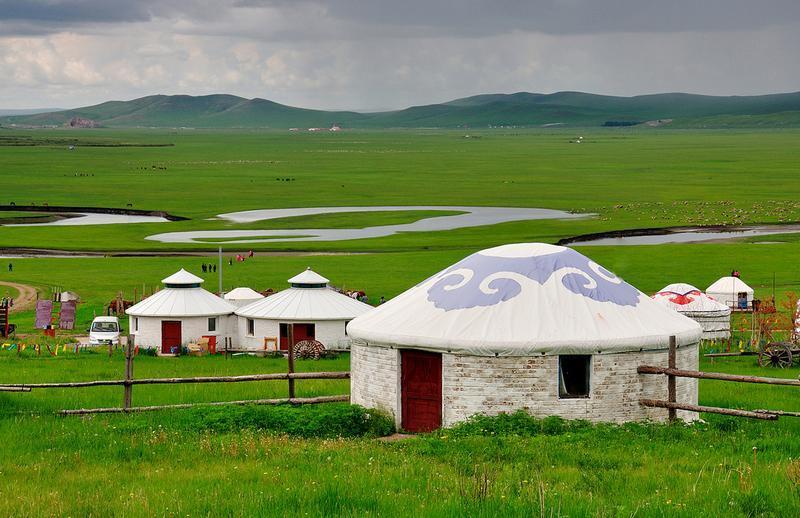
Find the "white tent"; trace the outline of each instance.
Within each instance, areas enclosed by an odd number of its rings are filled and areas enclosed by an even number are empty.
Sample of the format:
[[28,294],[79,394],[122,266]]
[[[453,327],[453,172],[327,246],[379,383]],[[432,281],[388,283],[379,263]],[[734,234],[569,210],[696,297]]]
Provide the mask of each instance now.
[[230,319],[236,307],[202,288],[203,279],[181,269],[180,271],[162,280],[165,288],[129,308],[126,312],[129,316],[131,333],[135,338],[136,345],[149,348],[158,348],[163,353],[168,354],[175,348],[207,336],[214,337],[217,343],[229,336]]
[[81,302],[81,298],[76,292],[72,291],[62,291],[59,296],[59,300],[62,302],[73,301],[77,302]]
[[253,302],[264,298],[264,296],[249,287],[237,287],[229,292],[225,293],[223,299],[238,307],[244,306]]
[[349,339],[346,334],[345,326],[348,321],[373,309],[373,307],[338,292],[328,286],[329,280],[310,269],[308,269],[288,280],[291,287],[268,297],[251,303],[236,310],[239,317],[240,343],[244,348],[260,350],[271,347],[266,342],[272,339],[279,349],[285,349],[288,345],[288,325],[292,324],[295,341],[314,338],[330,349],[345,349],[349,347]]
[[666,286],[653,296],[653,300],[694,320],[700,324],[703,330],[702,339],[730,338],[730,322],[731,308],[711,298],[692,285],[684,283],[674,283]]
[[[663,399],[667,393],[664,377],[638,375],[639,365],[667,365],[670,336],[676,336],[678,368],[697,369],[700,325],[660,304],[593,261],[570,248],[546,244],[524,243],[495,247],[474,254],[422,282],[384,304],[353,320],[347,327],[351,338],[351,402],[393,413],[398,426],[411,430],[428,430],[453,424],[477,413],[494,414],[522,409],[538,415],[620,422],[644,419],[665,420],[667,410],[644,408],[639,402],[641,398]],[[697,403],[697,380],[677,380],[679,402]],[[696,419],[696,414],[679,412],[684,419]]]
[[752,307],[752,303],[754,290],[745,283],[738,277],[729,276],[720,278],[706,289],[706,294],[709,296],[731,308],[738,309],[747,309]]
[[526,356],[532,354],[565,354],[602,353],[666,348],[669,335],[676,335],[679,346],[697,343],[701,332],[695,322],[665,308],[592,261],[571,249],[547,244],[513,244],[481,251],[448,268],[350,323],[347,330],[353,337],[372,342],[390,343],[424,349],[487,356]]

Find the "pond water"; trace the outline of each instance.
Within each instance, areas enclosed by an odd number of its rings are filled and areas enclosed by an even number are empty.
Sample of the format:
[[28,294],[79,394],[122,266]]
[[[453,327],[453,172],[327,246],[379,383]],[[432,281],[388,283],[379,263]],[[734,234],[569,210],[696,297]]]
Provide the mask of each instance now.
[[[96,225],[113,224],[148,223],[157,223],[168,222],[169,220],[165,218],[157,216],[114,214],[90,213],[70,213],[68,217],[52,221],[37,223],[18,223],[3,225],[10,227],[68,226]],[[42,213],[45,214],[60,215],[56,213]]]
[[402,232],[423,232],[449,230],[518,221],[549,219],[575,219],[589,216],[585,214],[575,214],[558,210],[530,208],[452,206],[357,206],[353,207],[328,207],[256,210],[222,214],[218,218],[236,223],[249,223],[282,218],[324,214],[360,212],[413,211],[430,211],[434,210],[462,212],[464,214],[429,217],[411,223],[379,226],[356,229],[317,229],[249,230],[221,230],[172,232],[148,236],[146,239],[166,243],[212,243],[216,240],[226,243],[236,244],[281,241],[335,241],[383,237]]
[[721,230],[710,231],[701,228],[655,235],[643,235],[616,237],[609,237],[576,241],[570,242],[568,246],[649,245],[675,243],[692,243],[735,239],[740,238],[781,234],[795,232],[800,232],[800,224],[788,224],[786,225],[770,225],[754,227],[745,227],[735,230]]

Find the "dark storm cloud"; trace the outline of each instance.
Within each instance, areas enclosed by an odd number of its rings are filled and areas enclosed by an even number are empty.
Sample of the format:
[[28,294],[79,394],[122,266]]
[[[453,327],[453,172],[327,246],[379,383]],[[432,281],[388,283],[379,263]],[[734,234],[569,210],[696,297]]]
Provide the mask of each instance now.
[[124,22],[145,21],[150,19],[150,2],[141,2],[121,0],[70,0],[36,1],[0,0],[0,20],[19,22],[42,22],[46,24],[62,24],[104,22]]
[[312,0],[238,0],[235,5],[242,7],[268,6],[279,9],[290,9],[298,4],[318,4],[331,17],[367,25],[377,24],[389,28],[428,27],[449,35],[473,36],[497,34],[512,31],[535,32],[550,34],[588,34],[610,32],[662,32],[743,30],[800,21],[800,1],[796,0],[499,0],[455,0],[435,2],[428,0],[332,0],[323,2]]

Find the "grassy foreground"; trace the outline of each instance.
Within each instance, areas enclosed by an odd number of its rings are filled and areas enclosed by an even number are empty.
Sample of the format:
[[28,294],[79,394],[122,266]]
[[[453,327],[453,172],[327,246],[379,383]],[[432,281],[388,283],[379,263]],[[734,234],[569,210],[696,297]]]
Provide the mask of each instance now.
[[[47,410],[74,404],[103,404],[112,396],[99,389],[83,389],[81,402],[58,391],[0,395],[0,431],[4,445],[0,452],[0,514],[86,516],[211,515],[330,516],[509,516],[532,515],[557,516],[790,516],[800,514],[800,422],[786,418],[774,423],[705,416],[707,423],[690,426],[633,424],[620,427],[553,420],[536,421],[519,415],[498,419],[481,419],[453,429],[388,444],[371,439],[304,439],[247,426],[236,431],[209,424],[209,418],[225,418],[224,410],[215,416],[188,410],[139,415],[77,418],[16,414],[20,411]],[[95,379],[118,373],[122,359],[93,355],[41,359],[1,356],[3,378],[29,376],[51,379]],[[702,381],[701,404],[800,410],[796,391],[786,387],[746,386]],[[140,374],[179,372],[262,372],[286,368],[279,360],[199,358],[138,358]],[[176,395],[159,389],[144,397],[161,402],[184,398],[239,398],[241,384],[198,388]],[[800,368],[778,371],[758,369],[751,358],[703,363],[703,370],[797,377]],[[302,365],[329,370],[347,366],[347,357]],[[323,394],[327,389],[298,382],[299,389],[310,394]],[[262,395],[271,393],[270,382],[250,384]],[[297,418],[316,419],[316,409],[302,408]],[[238,418],[253,417],[241,410]],[[143,397],[138,386],[133,398]]]

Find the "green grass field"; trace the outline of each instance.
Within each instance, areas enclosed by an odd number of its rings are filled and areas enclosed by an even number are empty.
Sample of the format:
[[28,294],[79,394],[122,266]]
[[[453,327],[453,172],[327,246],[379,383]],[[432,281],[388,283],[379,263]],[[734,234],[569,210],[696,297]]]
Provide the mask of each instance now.
[[[4,515],[247,515],[309,516],[370,515],[488,516],[683,515],[791,516],[800,512],[800,421],[784,418],[776,422],[760,422],[709,415],[706,422],[689,427],[657,425],[596,426],[548,420],[533,429],[519,418],[484,422],[398,442],[384,443],[371,439],[305,439],[250,427],[237,431],[212,425],[227,412],[201,413],[183,410],[125,416],[57,417],[48,414],[52,409],[121,404],[121,387],[35,391],[25,394],[0,393],[0,431],[5,446],[0,450],[0,512]],[[119,377],[124,364],[120,353],[111,358],[101,353],[38,358],[25,351],[22,358],[0,352],[3,379],[80,380]],[[149,404],[285,396],[285,381],[218,385],[135,386],[134,404]],[[168,359],[139,356],[134,363],[138,377],[285,371],[285,360],[249,358],[188,358]],[[794,388],[701,381],[700,404],[800,410]],[[703,370],[797,377],[800,368],[779,371],[760,369],[752,357],[703,363]],[[299,395],[322,395],[347,391],[347,381],[298,381]],[[347,355],[337,359],[298,363],[300,370],[346,370]],[[316,415],[309,407],[299,410],[299,419]]]
[[[263,131],[1,131],[7,145],[0,146],[0,203],[105,206],[165,211],[191,219],[172,223],[80,227],[0,228],[0,247],[106,251],[216,250],[216,244],[167,245],[143,239],[153,233],[199,229],[353,227],[409,222],[433,214],[401,212],[312,216],[242,226],[209,219],[221,213],[264,208],[363,205],[463,205],[540,207],[596,213],[586,220],[521,222],[443,232],[409,233],[363,241],[254,244],[255,258],[223,268],[224,287],[285,288],[287,279],[310,265],[340,287],[365,289],[373,302],[397,294],[476,250],[499,244],[526,241],[554,242],[573,235],[622,229],[682,225],[800,221],[799,130],[727,131],[610,129],[585,131],[470,131],[470,140],[457,131],[355,131],[336,134],[292,134]],[[620,427],[555,426],[546,433],[449,431],[398,443],[380,443],[370,439],[303,439],[247,429],[240,432],[194,429],[186,412],[66,419],[48,415],[53,409],[120,404],[121,388],[0,394],[0,512],[4,515],[118,515],[191,514],[517,516],[703,515],[786,516],[800,512],[800,424],[786,417],[775,424],[708,417],[708,424],[689,428],[643,425]],[[800,237],[789,235],[727,243],[578,248],[646,293],[673,282],[690,282],[702,288],[736,268],[761,298],[800,291]],[[52,285],[78,292],[84,301],[78,307],[76,331],[82,331],[120,290],[128,299],[182,267],[206,278],[206,289],[217,290],[217,274],[201,274],[200,265],[215,257],[156,256],[3,259],[13,263],[13,273],[0,262],[0,280],[33,285],[46,297]],[[105,379],[121,375],[121,358],[95,354],[34,358],[28,349],[22,358],[0,351],[0,381]],[[281,396],[284,384],[268,383],[135,388],[136,405]],[[272,372],[286,368],[279,360],[203,358],[168,359],[140,357],[136,376]],[[705,405],[800,410],[795,391],[789,388],[733,385],[702,381],[700,399]],[[757,368],[752,357],[701,364],[704,370],[798,377],[798,368],[778,372]],[[298,383],[301,395],[344,393],[347,382]],[[32,333],[33,313],[27,310],[11,317],[23,333]],[[303,366],[309,369],[346,370],[345,357]],[[227,256],[250,247],[225,246]],[[576,133],[585,136],[583,145],[570,144]]]

